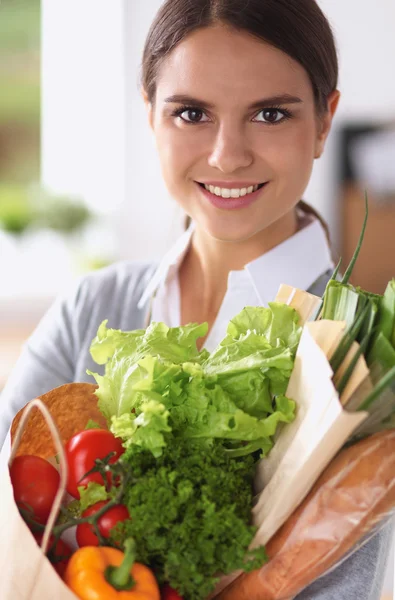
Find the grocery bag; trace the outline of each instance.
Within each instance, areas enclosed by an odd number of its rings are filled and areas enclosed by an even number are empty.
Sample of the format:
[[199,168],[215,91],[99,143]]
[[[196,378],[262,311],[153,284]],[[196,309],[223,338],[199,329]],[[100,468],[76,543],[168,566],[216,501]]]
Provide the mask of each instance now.
[[18,424],[9,463],[14,459],[28,419],[38,410],[43,416],[54,441],[61,463],[61,481],[59,490],[54,502],[42,543],[41,549],[21,516],[14,500],[13,490],[8,468],[3,468],[0,477],[0,523],[2,535],[2,541],[0,545],[0,567],[2,574],[0,581],[0,600],[77,600],[77,598],[61,579],[45,555],[45,550],[48,545],[49,535],[58,513],[65,486],[67,471],[63,448],[57,427],[44,403],[39,399],[35,399],[28,404]]

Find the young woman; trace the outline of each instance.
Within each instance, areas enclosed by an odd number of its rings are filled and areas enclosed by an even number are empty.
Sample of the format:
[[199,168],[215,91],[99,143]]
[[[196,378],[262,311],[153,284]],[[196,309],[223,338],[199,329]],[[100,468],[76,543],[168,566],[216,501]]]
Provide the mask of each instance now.
[[[6,430],[16,412],[32,398],[68,381],[92,381],[85,370],[99,370],[89,356],[89,346],[102,320],[107,318],[109,327],[129,330],[144,327],[150,320],[163,321],[170,326],[207,321],[209,325],[208,337],[200,342],[210,350],[224,337],[227,322],[246,305],[266,304],[274,298],[281,282],[321,294],[333,268],[325,229],[316,214],[301,201],[311,175],[313,164],[322,154],[339,99],[337,54],[330,27],[315,0],[166,0],[150,29],[143,56],[142,89],[150,126],[155,134],[164,180],[174,200],[184,209],[191,222],[186,232],[159,264],[131,262],[117,264],[82,278],[73,292],[53,305],[27,343],[1,397],[1,425]],[[378,600],[391,530],[387,527],[338,567],[299,595],[299,599],[339,599]]]

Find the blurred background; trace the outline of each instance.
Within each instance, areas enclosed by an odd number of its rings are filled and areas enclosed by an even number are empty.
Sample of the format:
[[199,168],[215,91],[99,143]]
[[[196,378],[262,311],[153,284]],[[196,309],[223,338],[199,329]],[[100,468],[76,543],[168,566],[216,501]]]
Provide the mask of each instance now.
[[[162,0],[1,0],[0,8],[0,391],[22,345],[56,295],[66,290],[78,275],[120,259],[159,258],[182,231],[182,215],[169,197],[162,181],[154,141],[148,126],[138,87],[140,57],[146,33]],[[320,211],[329,224],[335,253],[348,261],[355,247],[364,215],[364,189],[370,194],[370,216],[363,249],[354,271],[353,283],[376,292],[383,292],[387,281],[395,275],[395,83],[392,66],[395,58],[395,0],[377,0],[373,11],[371,0],[317,0],[333,26],[339,52],[341,101],[323,157],[315,163],[313,175],[304,198]],[[392,564],[385,585],[386,597],[392,597]]]

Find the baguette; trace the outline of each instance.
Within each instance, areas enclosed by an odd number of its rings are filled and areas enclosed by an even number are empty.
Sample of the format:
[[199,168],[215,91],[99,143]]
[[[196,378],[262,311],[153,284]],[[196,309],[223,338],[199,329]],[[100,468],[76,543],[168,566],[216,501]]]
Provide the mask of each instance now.
[[395,430],[378,433],[342,450],[333,460],[317,481],[309,494],[286,522],[266,545],[270,561],[260,569],[250,573],[244,573],[215,597],[219,600],[290,600],[307,586],[338,563],[341,558],[395,507]]

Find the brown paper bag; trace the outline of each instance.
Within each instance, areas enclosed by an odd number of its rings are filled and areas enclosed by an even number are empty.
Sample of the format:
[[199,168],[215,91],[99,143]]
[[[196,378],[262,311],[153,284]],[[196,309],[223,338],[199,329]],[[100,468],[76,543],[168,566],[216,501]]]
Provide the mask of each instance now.
[[0,500],[0,517],[2,541],[0,545],[0,568],[2,574],[0,580],[0,599],[5,600],[77,600],[77,598],[60,578],[38,545],[21,517],[14,501],[12,486],[8,472],[4,468],[0,480],[1,491]]
[[[61,484],[50,515],[41,548],[37,544],[32,534],[20,515],[14,500],[13,491],[8,468],[4,468],[0,474],[0,526],[2,541],[0,545],[0,596],[1,600],[77,600],[77,598],[61,579],[45,555],[50,533],[59,511],[59,507],[63,496],[67,477],[67,467],[60,435],[47,407],[41,400],[35,399],[27,405],[21,419],[19,416],[17,431],[14,427],[14,443],[9,463],[10,465],[18,450],[19,442],[27,421],[36,406],[45,420],[53,438],[60,460]],[[33,416],[37,418],[37,412],[35,411]]]

